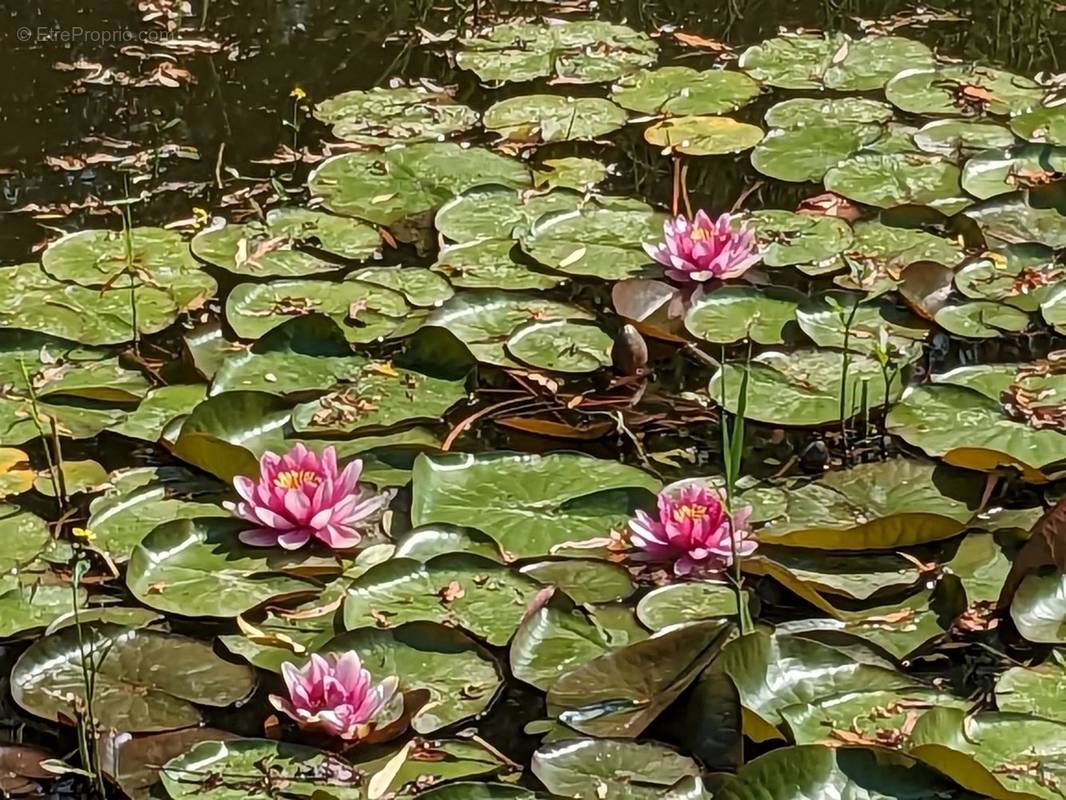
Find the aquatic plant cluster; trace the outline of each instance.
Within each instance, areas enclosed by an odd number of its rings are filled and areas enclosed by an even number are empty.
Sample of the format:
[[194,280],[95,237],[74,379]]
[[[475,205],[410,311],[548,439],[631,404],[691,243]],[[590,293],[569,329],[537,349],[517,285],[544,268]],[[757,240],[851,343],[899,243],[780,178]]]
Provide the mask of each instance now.
[[[1061,799],[1066,786],[1066,324],[1066,94],[1061,76],[1036,79],[957,60],[903,36],[782,33],[711,69],[659,65],[656,38],[612,22],[539,19],[491,25],[447,45],[456,66],[490,88],[535,81],[546,93],[515,94],[478,110],[428,81],[348,92],[316,103],[314,115],[350,146],[313,167],[304,204],[287,203],[240,222],[198,214],[191,241],[172,228],[136,226],[125,209],[121,230],[77,230],[48,243],[38,261],[0,269],[7,291],[0,300],[0,490],[4,492],[0,630],[18,654],[8,680],[18,712],[70,748],[49,754],[30,741],[0,746],[0,786],[33,789],[60,774],[99,795],[140,797],[486,800],[804,800],[827,797]],[[746,160],[767,179],[810,189],[796,209],[762,209],[754,192],[729,209],[691,208],[686,165],[702,159]],[[673,177],[673,196],[644,199],[615,194],[597,143],[635,129]],[[100,440],[123,441],[128,463],[110,471],[80,454]],[[572,145],[565,157],[543,158],[549,143]],[[171,368],[152,355],[179,347]]]

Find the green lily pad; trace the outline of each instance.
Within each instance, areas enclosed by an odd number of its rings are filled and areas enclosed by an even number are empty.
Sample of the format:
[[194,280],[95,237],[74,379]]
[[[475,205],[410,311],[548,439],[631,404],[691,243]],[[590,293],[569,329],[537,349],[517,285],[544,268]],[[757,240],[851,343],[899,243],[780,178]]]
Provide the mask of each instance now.
[[1039,429],[1007,417],[1001,404],[972,389],[948,385],[929,385],[912,388],[889,413],[887,424],[889,431],[930,455],[940,457],[951,463],[968,468],[989,471],[1005,465],[1019,465],[1025,471],[1039,477],[1041,468],[1066,460],[1066,435],[1053,429]]
[[698,70],[678,65],[634,72],[623,77],[612,89],[612,99],[621,107],[644,114],[671,116],[716,115],[734,111],[748,104],[761,93],[760,85],[743,73],[723,70]]
[[444,275],[456,287],[476,289],[500,289],[514,291],[549,289],[566,280],[566,276],[561,274],[548,274],[521,262],[521,254],[514,240],[486,239],[459,243],[445,246],[439,251],[438,258],[432,269]]
[[823,80],[826,88],[841,91],[865,91],[878,90],[902,70],[923,66],[933,67],[935,62],[932,52],[925,44],[915,40],[896,36],[869,36],[858,40],[848,40],[844,46],[833,55],[832,64],[824,71]]
[[832,126],[842,129],[850,128],[866,131],[873,126],[881,126],[893,117],[892,108],[883,102],[861,97],[826,97],[818,98],[802,97],[785,100],[774,105],[766,112],[765,121],[769,127],[790,130],[797,130],[810,127]]
[[751,148],[762,140],[764,132],[756,126],[740,122],[728,117],[712,116],[684,116],[668,118],[645,129],[645,140],[651,145],[662,148],[664,152],[698,156],[721,155],[737,153]]
[[843,348],[868,355],[875,355],[881,348],[887,348],[888,353],[910,360],[920,357],[922,350],[921,344],[930,334],[929,326],[909,311],[886,299],[864,300],[863,295],[834,291],[808,298],[796,311],[796,319],[803,332],[820,347]]
[[15,574],[33,562],[51,542],[51,535],[44,520],[32,513],[7,504],[0,504],[0,518],[4,539],[3,547],[0,551],[0,574],[6,575]]
[[341,93],[316,104],[313,114],[317,119],[332,127],[333,136],[369,146],[384,147],[401,143],[438,141],[449,135],[471,129],[478,121],[477,111],[458,103],[446,92],[421,85],[390,87],[374,87],[365,91],[350,91]]
[[685,326],[694,336],[718,344],[726,344],[749,338],[759,344],[780,344],[796,335],[795,315],[803,296],[791,289],[770,286],[763,289],[746,286],[722,286],[697,298],[690,304],[685,316]]
[[[54,402],[39,402],[37,410],[40,414],[41,426],[47,431],[50,427],[50,420],[55,420],[60,436],[75,439],[91,438],[125,418],[125,411],[92,401],[60,401]],[[0,445],[9,446],[23,444],[40,437],[40,430],[34,420],[35,414],[32,402],[26,397],[0,395]]]
[[444,328],[465,345],[479,362],[501,366],[518,366],[505,351],[505,344],[512,334],[527,323],[560,320],[589,320],[593,315],[580,307],[533,295],[503,292],[471,292],[458,294],[436,310],[422,323],[423,327]]
[[592,372],[610,365],[613,339],[594,323],[559,320],[550,322],[532,322],[516,330],[506,342],[507,352],[515,359],[536,368],[568,373],[579,373]]
[[660,485],[650,475],[630,466],[571,453],[556,453],[542,456],[492,453],[480,455],[453,454],[420,457],[414,467],[411,518],[413,524],[448,523],[476,528],[490,535],[505,551],[519,557],[543,556],[562,544],[605,536],[611,529],[623,526],[633,509],[635,490],[658,491]]
[[[38,492],[51,497],[56,496],[55,485],[61,485],[69,495],[80,493],[96,493],[107,483],[108,473],[98,462],[91,460],[65,460],[56,468],[41,470],[34,481],[34,487]],[[62,476],[62,482],[53,479],[57,474]]]
[[1066,722],[1066,709],[1061,700],[1066,689],[1066,663],[1062,650],[1054,650],[1047,661],[1032,668],[1019,666],[1010,668],[999,677],[995,685],[996,705],[1000,711],[1033,714],[1044,719]]
[[1024,110],[1041,99],[1043,93],[1039,86],[1031,80],[1008,72],[984,66],[948,65],[930,69],[918,67],[904,70],[893,77],[885,87],[886,98],[899,109],[908,113],[935,116],[966,116],[982,111],[997,115],[1006,115]]
[[820,182],[829,169],[858,153],[864,145],[878,137],[880,129],[870,126],[819,124],[790,130],[773,128],[756,146],[751,155],[752,165],[761,173],[769,177],[791,182]]
[[853,747],[829,748],[818,744],[781,748],[757,758],[740,769],[735,779],[728,781],[715,792],[715,800],[757,800],[771,797],[775,800],[806,800],[810,798],[834,796],[891,800],[932,800],[952,795],[953,785],[933,771],[923,767],[905,756],[886,749]]
[[[838,553],[827,550],[816,550],[800,547],[783,547],[765,543],[760,545],[758,554],[744,560],[742,569],[753,574],[767,574],[791,590],[834,616],[838,616],[834,603],[841,605],[840,599],[868,601],[875,596],[901,592],[916,587],[922,576],[914,563],[895,553],[881,553],[843,550]],[[929,520],[922,519],[922,523],[930,531]],[[817,492],[811,492],[810,500],[817,502],[814,498]],[[832,612],[826,607],[826,603],[833,607]],[[812,593],[818,595],[817,602]]]
[[[390,752],[372,760],[359,760],[356,765],[370,775],[378,776],[379,785],[394,796],[408,797],[413,793],[419,793],[421,787],[477,776],[492,777],[510,769],[505,757],[488,744],[464,739],[418,739],[394,772],[388,765],[397,766],[393,760],[401,757],[402,749]],[[393,778],[386,784],[384,777],[389,775]]]
[[695,761],[661,744],[583,738],[544,745],[533,754],[531,770],[554,795],[583,800],[651,800],[664,797],[663,792],[685,776],[698,777],[699,769]]
[[1020,633],[1030,641],[1055,644],[1066,643],[1066,577],[1056,572],[1044,572],[1026,575],[1015,594],[1010,607],[1011,616]]
[[75,593],[70,586],[56,585],[32,584],[34,585],[21,585],[7,591],[0,592],[0,637],[7,638],[30,631],[39,631],[49,626],[53,621],[67,613],[72,611],[76,601],[79,608],[84,606],[87,594],[83,589]]
[[966,119],[943,119],[927,123],[914,136],[914,141],[918,148],[925,152],[952,158],[966,157],[988,149],[1009,147],[1015,143],[1014,135],[1006,128],[1000,124]]
[[1034,312],[1049,297],[1059,281],[1066,279],[1066,269],[1056,263],[1053,251],[1043,245],[1029,244],[1019,244],[988,252],[970,262],[957,272],[955,282],[960,292],[973,299],[1001,302],[1027,312]]
[[1060,180],[1066,168],[1066,148],[1039,144],[1029,144],[982,152],[969,159],[964,166],[961,180],[963,188],[972,195],[980,199],[984,199]]
[[712,377],[708,390],[709,396],[718,403],[723,396],[723,376],[725,387],[725,408],[732,413],[737,413],[743,370],[748,369],[747,403],[744,413],[746,418],[774,425],[825,425],[840,421],[841,413],[848,419],[861,413],[861,385],[867,385],[867,402],[871,408],[883,405],[887,399],[894,402],[903,390],[896,380],[887,388],[879,365],[875,360],[862,354],[850,354],[845,380],[844,364],[845,356],[842,352],[825,350],[800,349],[790,353],[766,352],[755,357],[747,368],[741,363],[729,362]]
[[522,249],[534,260],[545,266],[566,274],[615,280],[642,275],[658,275],[659,271],[643,247],[661,242],[665,216],[646,205],[629,201],[615,203],[613,198],[604,198],[602,203],[589,204],[575,210],[550,213],[540,217],[521,239]]
[[424,562],[438,555],[461,552],[473,554],[502,563],[504,560],[496,542],[486,535],[477,530],[444,524],[436,524],[416,527],[402,536],[397,543],[394,554],[395,558],[406,558]]
[[323,161],[309,177],[308,186],[313,195],[323,197],[325,208],[338,214],[357,217],[381,225],[390,225],[426,212],[431,212],[453,197],[476,185],[497,184],[516,188],[529,185],[531,175],[522,163],[480,148],[465,148],[457,144],[433,142],[380,152],[367,152],[342,154]]
[[1009,305],[987,301],[974,301],[945,306],[937,311],[934,318],[937,324],[953,334],[970,338],[993,338],[1002,336],[1006,333],[1019,333],[1029,325],[1029,315]]
[[657,45],[645,34],[624,26],[600,21],[566,21],[554,20],[545,24],[513,22],[496,25],[477,36],[460,40],[462,48],[456,55],[456,65],[462,69],[471,70],[483,81],[517,82],[546,77],[555,77],[569,83],[593,83],[613,80],[629,72],[653,64],[658,51]]
[[790,89],[821,89],[823,79],[838,53],[848,45],[848,39],[839,33],[831,35],[784,33],[776,37],[750,47],[741,54],[738,66],[756,80],[779,88]]
[[605,737],[636,738],[672,703],[677,699],[708,664],[718,656],[733,631],[732,623],[717,621],[700,621],[662,632],[655,636],[603,654],[560,676],[549,688],[547,698],[549,712],[558,716],[563,723],[585,734]]
[[735,618],[737,613],[737,601],[735,589],[727,583],[702,580],[666,585],[655,589],[643,596],[637,604],[636,613],[642,624],[654,631],[659,631],[675,625],[701,620]]
[[971,203],[961,196],[959,168],[950,162],[937,157],[908,154],[886,155],[858,155],[838,164],[827,171],[824,178],[827,189],[857,202],[884,208],[910,204],[930,206],[951,214]]
[[177,418],[187,414],[207,396],[207,384],[175,384],[151,389],[135,410],[131,411],[117,424],[110,427],[110,431],[132,438],[153,442],[158,441],[169,424]]
[[974,221],[990,246],[1005,245],[1030,242],[1042,244],[1057,250],[1066,247],[1066,207],[1035,205],[1031,203],[1032,192],[1019,192],[995,197],[964,210],[963,214]]
[[907,752],[950,778],[965,788],[984,796],[1005,800],[1021,797],[1054,800],[1061,796],[1058,785],[1066,776],[1066,749],[1063,745],[1066,724],[1022,714],[1000,713],[982,713],[970,716],[962,709],[941,707],[928,711],[920,717],[911,734]]
[[624,600],[634,592],[635,588],[627,570],[621,565],[597,559],[566,558],[561,560],[543,561],[526,565],[519,571],[545,585],[551,585],[565,593],[578,605],[603,604]]
[[1059,286],[1041,305],[1041,313],[1044,319],[1049,325],[1053,326],[1058,333],[1066,333],[1066,286]]
[[[215,281],[204,272],[194,269],[173,271],[149,280],[147,274],[138,274],[131,289],[128,277],[119,277],[111,287],[103,289],[53,280],[35,262],[0,269],[0,278],[8,290],[0,300],[0,325],[52,335],[89,345],[121,344],[131,341],[140,335],[159,332],[173,323],[181,313],[200,306],[217,291]],[[187,249],[182,245],[188,259]]]
[[371,258],[381,245],[381,237],[376,228],[360,221],[300,208],[278,208],[268,212],[265,224],[257,221],[240,225],[230,224],[204,230],[197,234],[190,244],[193,254],[199,258],[235,274],[250,277],[276,277],[297,278],[341,269],[346,265],[321,257],[320,252],[336,258],[361,261]]
[[102,745],[103,757],[107,773],[124,793],[134,800],[149,800],[154,787],[158,784],[160,770],[167,761],[182,755],[195,744],[206,741],[220,742],[237,738],[234,734],[217,728],[201,727],[133,737],[112,734],[103,739]]
[[616,130],[626,124],[627,118],[626,112],[610,101],[600,98],[575,98],[544,94],[519,96],[497,102],[484,113],[484,125],[486,129],[497,134],[501,139],[521,143],[542,143],[594,139]]
[[63,629],[32,644],[20,657],[12,670],[12,692],[17,703],[27,711],[50,720],[76,719],[75,702],[85,702],[83,658],[95,659],[94,715],[100,725],[132,732],[163,731],[195,725],[201,721],[201,712],[192,704],[225,707],[250,696],[256,683],[253,669],[231,664],[214,655],[209,643],[147,629],[135,629],[104,623]]
[[161,228],[131,228],[128,237],[124,231],[88,230],[68,234],[49,245],[42,255],[41,261],[44,271],[57,281],[67,281],[83,286],[107,286],[114,282],[125,272],[135,273],[152,283],[168,285],[178,274],[197,271],[198,266],[190,256],[188,246],[179,233]]
[[956,242],[920,229],[891,226],[877,221],[864,220],[856,223],[853,229],[854,241],[847,254],[850,260],[863,262],[882,273],[898,275],[904,268],[918,261],[931,261],[951,268],[962,262],[965,256],[960,245]]
[[544,159],[534,170],[534,183],[538,188],[559,189],[569,189],[582,192],[588,191],[606,179],[608,174],[608,167],[600,161],[589,158],[573,156],[555,159]]
[[494,645],[505,645],[517,627],[527,606],[540,587],[537,582],[497,563],[469,554],[453,554],[434,557],[424,563],[409,559],[395,558],[373,567],[350,585],[344,606],[344,625],[349,629],[374,626],[388,627],[414,621],[432,621],[462,628]]
[[346,378],[344,386],[312,401],[298,405],[293,411],[292,424],[297,432],[324,435],[344,434],[365,429],[382,428],[417,421],[433,421],[440,418],[466,395],[465,380],[446,380],[380,363],[370,363]]
[[284,783],[286,795],[296,798],[310,798],[324,794],[337,800],[359,800],[365,797],[365,789],[358,785],[364,778],[353,765],[336,755],[310,747],[267,739],[236,738],[225,741],[204,741],[194,744],[183,754],[169,760],[162,766],[159,775],[170,798],[202,797],[211,800],[266,800],[276,793],[271,787],[280,781]]
[[921,460],[895,458],[890,460],[855,465],[846,470],[828,472],[820,480],[751,490],[742,495],[743,501],[752,504],[758,517],[767,521],[757,535],[760,542],[832,550],[883,550],[916,545],[948,538],[960,532],[977,512],[983,484],[979,477],[967,472]]
[[[409,308],[402,294],[389,288],[360,280],[347,280],[340,282],[304,279],[285,279],[264,283],[247,283],[236,285],[226,300],[226,320],[238,336],[245,339],[257,339],[285,322],[311,314],[325,314],[341,325],[349,341],[366,342],[389,335],[398,327],[409,312]],[[355,316],[351,315],[354,306]]]
[[[580,194],[565,190],[529,195],[521,191],[501,186],[478,186],[467,191],[444,204],[435,215],[434,224],[441,235],[455,242],[498,240],[512,241],[528,232],[538,218],[553,212],[575,210],[585,204],[585,198]],[[636,201],[624,200],[635,209],[646,209],[645,205]]]
[[198,476],[180,467],[147,467],[122,470],[112,474],[110,481],[111,485],[103,495],[93,501],[87,526],[95,535],[93,546],[117,562],[127,561],[135,546],[160,523],[178,519],[230,515],[218,502],[230,492],[227,486]]
[[454,291],[448,281],[439,274],[428,269],[419,267],[398,268],[394,267],[371,267],[351,273],[345,280],[374,284],[400,293],[410,305],[417,307],[437,307],[454,295]]
[[1061,104],[1052,106],[1041,105],[1012,117],[1010,121],[1011,130],[1018,136],[1031,142],[1058,145],[1066,145],[1066,107]]
[[787,211],[766,210],[754,212],[745,217],[754,230],[764,265],[770,267],[797,265],[802,269],[808,266],[819,271],[827,265],[836,265],[840,254],[847,250],[852,241],[852,234],[849,224],[838,218],[821,215],[797,214]]
[[248,526],[237,520],[217,518],[175,520],[159,525],[133,549],[127,570],[126,583],[131,592],[145,605],[162,611],[193,617],[235,617],[270,600],[318,593],[317,584],[281,573],[279,569],[298,567],[301,562],[290,553],[242,545],[236,536]]

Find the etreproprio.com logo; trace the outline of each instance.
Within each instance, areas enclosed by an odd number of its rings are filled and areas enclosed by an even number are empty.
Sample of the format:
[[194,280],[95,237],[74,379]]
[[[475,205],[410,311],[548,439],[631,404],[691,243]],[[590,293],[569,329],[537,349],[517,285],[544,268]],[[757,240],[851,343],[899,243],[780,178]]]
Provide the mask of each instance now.
[[17,28],[16,37],[20,43],[55,43],[59,44],[78,43],[119,44],[149,43],[162,41],[172,37],[172,33],[161,29],[137,30],[126,28],[97,28],[77,26],[65,27],[51,27],[47,26],[27,27]]

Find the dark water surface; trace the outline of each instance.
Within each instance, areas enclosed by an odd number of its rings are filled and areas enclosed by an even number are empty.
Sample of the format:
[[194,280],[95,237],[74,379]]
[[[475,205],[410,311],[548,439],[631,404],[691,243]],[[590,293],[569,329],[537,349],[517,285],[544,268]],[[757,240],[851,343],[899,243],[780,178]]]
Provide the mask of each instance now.
[[[273,175],[292,176],[289,166],[252,163],[272,156],[280,142],[292,143],[292,131],[283,124],[292,113],[291,91],[299,85],[313,102],[348,89],[367,88],[401,78],[427,78],[442,84],[458,84],[458,100],[481,110],[502,97],[531,91],[528,84],[485,90],[471,73],[454,71],[446,54],[447,43],[422,45],[419,29],[439,35],[471,25],[477,0],[411,0],[330,2],[266,0],[192,0],[191,11],[173,20],[177,37],[219,42],[219,52],[174,56],[172,63],[195,80],[174,88],[76,83],[95,71],[63,69],[79,62],[136,76],[151,74],[164,61],[137,57],[138,38],[167,36],[159,20],[144,21],[149,4],[108,0],[89,2],[4,0],[0,13],[0,264],[26,260],[52,224],[65,230],[120,225],[117,213],[98,210],[90,222],[76,209],[59,208],[53,218],[34,221],[28,213],[9,213],[23,207],[115,201],[126,196],[122,173],[102,163],[82,166],[69,158],[174,145],[196,148],[199,159],[165,158],[138,171],[151,177],[133,182],[130,192],[151,194],[134,208],[134,224],[157,224],[189,216],[193,207],[213,209],[222,195]],[[955,0],[932,7],[894,0],[567,0],[561,4],[481,0],[476,9],[481,22],[538,14],[619,21],[649,31],[668,26],[742,47],[774,35],[778,28],[806,27],[859,32],[861,20],[883,20],[888,27],[918,17],[898,31],[951,55],[1010,68],[1024,74],[1061,70],[1066,62],[1066,11],[1053,0]],[[670,166],[642,142],[637,128],[593,154],[619,165],[614,189],[637,192],[656,202],[669,202]],[[713,210],[725,209],[757,178],[744,153],[734,159],[694,159],[688,186],[695,200]],[[749,199],[750,207],[788,207],[808,188],[778,184]],[[712,65],[716,56],[677,47],[665,36],[662,63]],[[327,132],[311,120],[302,126],[298,144],[314,147]],[[554,87],[548,91],[599,94],[603,87]],[[103,136],[133,143],[127,150],[105,150]],[[66,160],[73,170],[46,164],[46,158]],[[551,145],[562,155],[575,145]],[[764,110],[756,103],[745,114],[758,115]],[[158,189],[184,180],[172,192]]]

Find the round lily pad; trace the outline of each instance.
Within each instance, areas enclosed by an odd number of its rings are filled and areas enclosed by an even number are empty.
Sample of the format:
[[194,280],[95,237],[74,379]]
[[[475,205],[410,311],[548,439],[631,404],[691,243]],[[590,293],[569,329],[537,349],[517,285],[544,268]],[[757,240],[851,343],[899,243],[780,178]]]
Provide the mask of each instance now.
[[861,97],[827,97],[817,98],[804,97],[785,100],[774,105],[765,114],[765,123],[774,128],[793,130],[814,126],[829,126],[865,128],[879,126],[889,121],[893,115],[892,108],[883,102]]
[[793,265],[808,266],[820,269],[826,265],[837,266],[838,256],[848,249],[853,237],[850,226],[839,218],[821,215],[797,214],[788,211],[762,210],[743,217],[752,225],[764,264],[767,268]]
[[684,776],[698,776],[699,768],[692,759],[658,743],[594,739],[565,740],[543,746],[533,754],[531,770],[554,795],[571,798],[601,798],[605,800],[653,800]]
[[950,333],[969,338],[993,338],[1009,333],[1018,333],[1028,326],[1030,319],[1028,314],[1014,307],[1005,304],[988,301],[973,301],[947,305],[937,311],[934,317],[935,322]]
[[484,114],[484,127],[509,141],[520,143],[552,142],[593,139],[618,129],[627,122],[626,112],[610,101],[599,98],[574,98],[557,95],[525,95],[500,101],[489,108]]
[[961,293],[973,299],[1001,302],[1027,312],[1036,311],[1044,301],[1048,299],[1060,281],[1066,280],[1066,268],[1056,263],[1053,251],[1045,246],[1034,244],[1020,244],[990,251],[972,260],[958,271],[955,278],[956,285]]
[[962,185],[967,192],[980,199],[987,199],[995,196],[1042,185],[1059,180],[1066,169],[1066,147],[1037,144],[1028,144],[997,150],[991,150],[980,153],[967,161],[963,168]]
[[551,189],[561,188],[584,192],[604,181],[608,174],[608,167],[600,161],[589,158],[572,156],[555,159],[544,159],[534,170],[534,181],[536,186]]
[[448,93],[419,85],[408,87],[375,87],[365,91],[352,91],[341,93],[316,104],[314,114],[317,119],[331,126],[334,136],[361,144],[383,147],[400,143],[438,141],[450,135],[472,128],[478,121],[478,113],[467,106],[457,103]]
[[644,625],[655,632],[671,626],[694,621],[735,617],[737,613],[737,599],[735,589],[727,583],[707,580],[701,580],[667,585],[654,589],[639,600],[636,610],[637,616]]
[[551,322],[534,322],[517,329],[507,341],[506,347],[509,354],[519,361],[540,369],[570,373],[591,372],[610,365],[613,339],[594,323],[558,320]]
[[516,242],[510,239],[487,239],[462,242],[442,247],[432,269],[442,274],[455,287],[475,289],[500,289],[513,291],[549,289],[566,280],[566,276],[561,274],[550,274],[538,270],[523,262]]
[[1010,147],[1015,141],[1014,135],[1005,127],[996,123],[965,119],[943,119],[931,122],[922,127],[914,136],[914,143],[923,151],[956,159],[988,149]]
[[88,230],[67,234],[49,245],[41,256],[42,268],[55,280],[72,282],[82,286],[107,286],[125,272],[141,276],[151,282],[166,284],[175,275],[195,271],[199,268],[189,255],[188,246],[177,232],[161,228],[139,227],[128,231]]
[[761,89],[758,83],[743,73],[723,70],[698,70],[680,66],[669,66],[650,70],[641,70],[625,76],[613,87],[612,98],[621,107],[645,114],[659,114],[668,116],[716,115],[730,112],[745,106],[761,93]]
[[1033,642],[1053,644],[1066,643],[1066,579],[1063,575],[1049,571],[1028,575],[1023,579],[1012,600],[1010,608],[1011,616],[1021,636]]
[[483,81],[517,82],[552,76],[570,83],[593,83],[613,80],[629,72],[653,63],[658,51],[657,45],[645,34],[624,26],[600,21],[569,21],[554,20],[541,24],[522,22],[509,22],[491,27],[476,36],[460,40],[462,47],[455,57],[459,68],[474,71]]
[[445,142],[416,144],[383,152],[348,153],[335,156],[321,163],[309,177],[308,186],[312,193],[323,198],[325,207],[338,214],[357,217],[382,225],[390,225],[435,209],[451,198],[476,185],[495,184],[517,188],[528,185],[531,179],[527,168],[520,162],[483,149],[465,147]]
[[796,291],[781,287],[767,287],[763,289],[743,286],[724,286],[702,295],[691,303],[685,316],[685,326],[694,336],[718,344],[726,344],[749,338],[759,344],[779,344],[792,337],[796,334],[795,313],[804,297]]
[[606,198],[602,203],[589,204],[572,211],[559,211],[541,216],[521,240],[522,248],[531,258],[547,267],[567,274],[601,278],[605,280],[617,280],[637,275],[658,274],[658,270],[643,246],[662,242],[665,216],[643,204],[625,203],[617,205]]
[[1055,145],[1066,145],[1066,106],[1059,104],[1052,106],[1041,105],[1012,117],[1010,124],[1011,130],[1020,137],[1034,143],[1043,143]]
[[822,79],[839,53],[848,46],[848,39],[840,34],[829,35],[784,33],[776,37],[750,47],[741,54],[738,66],[756,80],[777,87],[787,89],[816,89],[822,87]]
[[1034,81],[1005,71],[983,66],[946,65],[930,69],[919,67],[906,69],[898,73],[885,86],[886,98],[900,110],[914,114],[948,116],[968,116],[985,112],[996,115],[1006,115],[1022,111],[1041,100],[1043,92]]
[[[746,418],[772,425],[824,425],[840,421],[841,415],[849,419],[861,413],[862,384],[866,385],[866,397],[870,408],[884,405],[886,398],[885,380],[878,363],[873,359],[858,353],[849,355],[846,381],[844,375],[844,354],[839,351],[800,349],[790,353],[767,352],[756,356],[747,368],[743,363],[729,362],[711,378],[708,395],[717,403],[724,396],[726,410],[737,414],[743,372],[748,371],[747,398],[744,414]],[[898,380],[887,390],[889,402],[898,398],[901,388]],[[844,388],[843,404],[840,398]]]
[[350,274],[347,279],[378,285],[401,293],[409,304],[416,307],[436,307],[454,295],[454,291],[446,279],[431,270],[419,267],[369,267]]
[[373,257],[381,243],[380,233],[373,226],[351,219],[300,208],[271,209],[264,223],[252,222],[241,225],[230,224],[202,231],[195,236],[190,245],[194,255],[203,260],[237,274],[250,277],[301,277],[342,269],[345,264],[325,259],[317,253],[326,253],[338,258],[360,261]]
[[773,128],[756,146],[751,155],[752,165],[761,173],[769,177],[792,182],[816,182],[822,180],[828,170],[859,152],[864,144],[876,138],[880,132],[879,127],[825,124],[807,126],[790,130]]
[[163,731],[196,725],[203,719],[197,705],[224,707],[250,696],[256,684],[254,669],[229,663],[214,654],[209,643],[147,629],[134,629],[108,623],[92,623],[80,628],[68,627],[35,642],[20,657],[12,670],[12,690],[15,701],[27,711],[51,720],[76,719],[75,702],[85,702],[83,658],[95,658],[93,710],[98,723],[112,729],[136,732]]
[[858,40],[850,40],[833,55],[832,64],[824,71],[823,80],[826,88],[841,91],[868,91],[881,89],[892,78],[902,70],[923,66],[933,67],[935,62],[932,52],[925,44],[913,39],[895,36],[869,36]]
[[963,214],[974,221],[990,246],[1028,242],[1040,243],[1057,250],[1066,247],[1066,207],[1059,208],[1054,205],[1038,205],[1033,202],[1032,192],[1017,192],[995,197],[966,209]]
[[909,204],[926,205],[942,210],[946,213],[954,213],[971,202],[961,197],[960,172],[956,165],[937,157],[908,154],[887,155],[861,155],[855,156],[829,169],[825,175],[825,185],[827,189],[855,201],[883,208]]
[[873,355],[883,348],[890,357],[903,357],[910,361],[922,354],[921,342],[929,336],[930,328],[909,311],[886,299],[867,301],[860,295],[842,292],[830,292],[807,299],[797,310],[796,319],[802,331],[820,347],[846,348],[853,351]]
[[[510,241],[528,232],[538,218],[550,213],[577,209],[585,204],[584,196],[572,191],[554,191],[543,194],[528,194],[519,190],[498,186],[480,186],[471,189],[456,197],[441,207],[435,216],[434,224],[440,234],[450,240],[457,242],[500,240]],[[647,208],[641,202],[629,201],[636,208]]]
[[741,152],[755,146],[763,137],[763,131],[756,126],[726,117],[710,116],[684,116],[669,118],[646,129],[644,135],[647,142],[666,151],[698,156],[731,154]]

